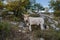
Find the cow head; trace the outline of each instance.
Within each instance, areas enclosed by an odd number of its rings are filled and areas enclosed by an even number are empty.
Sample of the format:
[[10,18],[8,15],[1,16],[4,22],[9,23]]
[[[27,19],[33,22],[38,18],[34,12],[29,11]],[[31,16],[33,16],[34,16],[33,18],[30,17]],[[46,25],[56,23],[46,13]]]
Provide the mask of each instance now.
[[28,22],[29,18],[29,14],[23,14],[24,16],[24,21],[26,24],[26,25],[30,24]]
[[29,16],[28,14],[24,14],[24,21],[27,21]]

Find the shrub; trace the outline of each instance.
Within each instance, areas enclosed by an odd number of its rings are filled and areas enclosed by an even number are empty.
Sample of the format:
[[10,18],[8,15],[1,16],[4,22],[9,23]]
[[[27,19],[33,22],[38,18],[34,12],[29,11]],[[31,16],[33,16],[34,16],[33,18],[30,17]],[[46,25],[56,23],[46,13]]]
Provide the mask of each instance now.
[[9,11],[3,11],[1,15],[3,16],[1,17],[3,17],[7,16],[8,12]]
[[11,21],[18,21],[16,22],[20,21],[20,18],[14,16],[10,16],[9,19]]
[[[0,35],[1,33],[0,37],[1,35],[2,37],[3,35],[3,39],[9,36],[10,30],[11,25],[7,22],[0,22]],[[2,38],[1,37],[0,38],[1,40]]]
[[0,40],[3,40],[8,39],[6,40],[11,39],[13,39],[15,36],[18,29],[18,27],[12,25],[8,22],[0,22]]
[[55,16],[60,17],[60,11],[55,11],[54,14]]
[[9,30],[11,25],[7,22],[0,22],[0,30],[5,30],[7,33]]
[[34,33],[35,37],[40,38],[41,37],[45,39],[46,40],[60,40],[60,32],[59,31],[55,31],[50,29],[50,30],[43,31],[39,30],[35,31]]

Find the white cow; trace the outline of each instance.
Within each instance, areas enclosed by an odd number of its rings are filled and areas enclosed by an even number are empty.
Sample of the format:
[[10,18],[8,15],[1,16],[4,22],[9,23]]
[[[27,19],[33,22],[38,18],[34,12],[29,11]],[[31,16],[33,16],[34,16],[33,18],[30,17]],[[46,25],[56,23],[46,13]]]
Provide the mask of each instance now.
[[32,31],[31,26],[31,25],[36,24],[36,25],[40,25],[42,31],[43,29],[44,31],[44,26],[43,28],[44,23],[44,19],[40,17],[29,17],[28,15],[24,15],[24,19],[25,23],[27,20],[29,24],[29,30]]

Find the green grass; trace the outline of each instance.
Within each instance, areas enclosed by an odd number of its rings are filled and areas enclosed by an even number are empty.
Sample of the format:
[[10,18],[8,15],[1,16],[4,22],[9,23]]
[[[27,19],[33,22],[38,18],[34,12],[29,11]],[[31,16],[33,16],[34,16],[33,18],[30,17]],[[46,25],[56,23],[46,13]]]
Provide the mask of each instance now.
[[46,40],[60,40],[60,31],[56,31],[51,29],[47,30],[43,30],[45,31],[38,30],[34,31],[34,34],[36,38],[38,38],[42,37]]

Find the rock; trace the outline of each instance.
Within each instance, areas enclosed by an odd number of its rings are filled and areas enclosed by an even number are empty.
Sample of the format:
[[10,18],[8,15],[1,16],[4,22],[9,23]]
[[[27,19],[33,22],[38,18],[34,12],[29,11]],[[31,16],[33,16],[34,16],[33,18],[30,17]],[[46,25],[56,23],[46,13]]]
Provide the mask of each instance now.
[[44,38],[40,38],[40,40],[44,40]]
[[58,25],[58,21],[53,20],[54,22],[54,24]]
[[20,22],[18,27],[24,27],[24,23],[22,22]]
[[56,28],[57,31],[60,30],[60,28]]
[[19,23],[17,22],[10,22],[11,24],[16,25]]
[[55,23],[50,19],[48,17],[48,22],[51,23]]
[[49,28],[48,24],[46,27],[47,27],[46,30],[50,29]]
[[50,25],[50,26],[55,29],[57,27],[53,24]]
[[18,30],[20,32],[23,30]]

